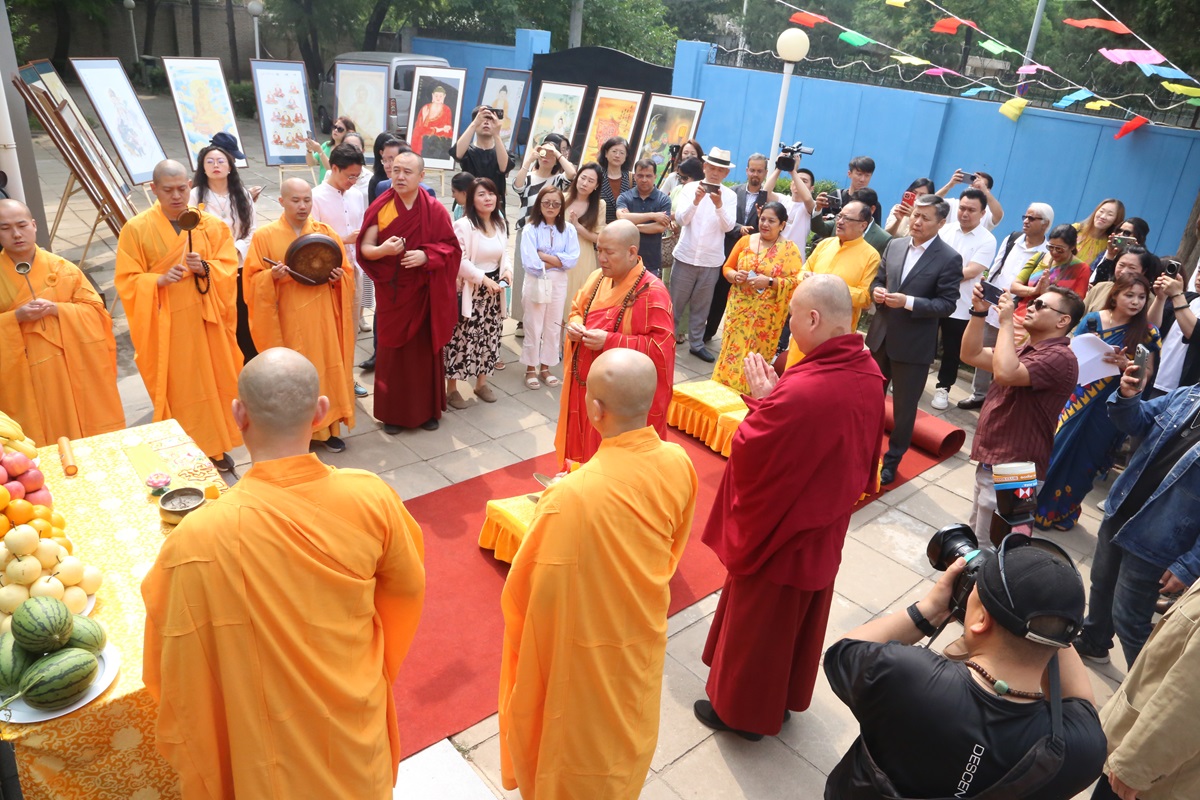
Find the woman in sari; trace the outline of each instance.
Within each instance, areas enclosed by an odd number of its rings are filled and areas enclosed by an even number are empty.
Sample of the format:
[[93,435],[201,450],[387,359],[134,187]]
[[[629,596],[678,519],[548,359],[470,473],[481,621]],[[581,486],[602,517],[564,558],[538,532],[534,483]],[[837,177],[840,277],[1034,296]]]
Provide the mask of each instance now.
[[1024,319],[1029,303],[1042,294],[1052,285],[1069,289],[1083,298],[1087,292],[1090,275],[1088,264],[1076,257],[1077,232],[1072,226],[1064,224],[1054,227],[1047,239],[1047,253],[1038,253],[1030,259],[1008,289],[1018,300],[1014,316],[1014,325],[1020,338],[1024,338],[1020,322]]
[[779,201],[765,204],[759,214],[759,232],[742,237],[735,245],[723,268],[723,273],[731,286],[724,327],[722,347],[711,378],[744,394],[750,391],[744,375],[743,361],[751,352],[757,352],[770,362],[775,358],[781,331],[788,315],[788,305],[797,284],[803,261],[800,250],[792,240],[780,236],[789,218],[785,208]]
[[[1092,488],[1095,477],[1112,466],[1114,455],[1125,436],[1108,418],[1107,401],[1119,385],[1120,375],[1133,357],[1138,344],[1144,344],[1156,356],[1160,342],[1158,330],[1146,319],[1151,287],[1145,276],[1129,271],[1118,278],[1103,311],[1087,313],[1073,334],[1095,333],[1114,350],[1106,359],[1117,367],[1118,373],[1076,388],[1060,415],[1046,480],[1038,496],[1035,524],[1040,529],[1070,530],[1078,519],[1082,502]],[[1149,361],[1145,369],[1152,372]]]
[[1073,224],[1079,235],[1078,254],[1081,260],[1090,265],[1109,246],[1109,236],[1121,226],[1125,218],[1125,208],[1122,202],[1115,198],[1107,198],[1098,205],[1087,219]]

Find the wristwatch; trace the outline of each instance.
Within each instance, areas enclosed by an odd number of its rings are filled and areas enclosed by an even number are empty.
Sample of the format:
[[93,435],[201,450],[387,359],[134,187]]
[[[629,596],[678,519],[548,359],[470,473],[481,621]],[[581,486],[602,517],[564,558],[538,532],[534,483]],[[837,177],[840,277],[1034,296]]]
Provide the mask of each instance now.
[[988,315],[988,311],[979,311],[974,309],[970,309],[969,313],[971,317],[986,318]]
[[774,278],[770,277],[768,282],[768,286],[773,289],[774,283]]
[[907,613],[918,630],[925,636],[932,636],[937,633],[937,629],[924,617],[922,613],[917,607],[917,603],[913,602],[907,609]]

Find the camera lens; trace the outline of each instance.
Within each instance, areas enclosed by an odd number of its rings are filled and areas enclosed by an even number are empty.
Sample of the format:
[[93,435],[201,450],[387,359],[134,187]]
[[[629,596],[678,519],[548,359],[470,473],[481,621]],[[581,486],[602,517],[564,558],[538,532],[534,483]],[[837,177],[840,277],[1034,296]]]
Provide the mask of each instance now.
[[942,528],[933,535],[927,547],[927,556],[931,566],[940,571],[944,571],[960,557],[965,558],[971,553],[979,549],[978,540],[971,528],[965,524],[960,523]]
[[1180,271],[1180,264],[1175,261],[1167,260],[1164,264],[1164,270],[1165,274],[1171,277],[1176,277]]

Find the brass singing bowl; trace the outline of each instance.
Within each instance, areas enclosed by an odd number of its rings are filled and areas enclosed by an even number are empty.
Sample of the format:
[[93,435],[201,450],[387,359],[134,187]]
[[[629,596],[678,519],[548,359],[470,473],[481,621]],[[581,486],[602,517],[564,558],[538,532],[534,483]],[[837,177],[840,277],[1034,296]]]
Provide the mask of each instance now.
[[285,258],[285,262],[293,278],[303,283],[314,286],[327,283],[333,270],[341,266],[343,262],[343,251],[341,245],[333,238],[323,234],[313,233],[298,237],[288,248]]
[[180,229],[184,231],[191,231],[197,228],[201,221],[201,212],[197,209],[193,207],[189,207],[179,215],[176,222]]
[[159,499],[159,511],[161,519],[168,524],[177,525],[188,514],[204,505],[205,499],[203,490],[192,486],[185,486],[165,493]]

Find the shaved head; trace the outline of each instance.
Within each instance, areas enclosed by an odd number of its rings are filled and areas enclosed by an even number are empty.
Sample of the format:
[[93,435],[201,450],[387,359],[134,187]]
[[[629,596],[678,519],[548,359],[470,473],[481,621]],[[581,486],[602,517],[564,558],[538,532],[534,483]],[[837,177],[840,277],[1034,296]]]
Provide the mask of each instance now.
[[152,175],[152,180],[156,185],[169,178],[177,178],[181,177],[185,179],[189,178],[189,173],[186,167],[178,161],[168,159],[160,162],[155,166]]
[[183,164],[173,160],[165,160],[158,163],[154,169],[151,188],[164,214],[171,220],[176,220],[182,212],[187,209],[191,184],[188,171]]
[[26,205],[19,201],[14,199],[0,199],[0,216],[8,218],[16,218],[19,216],[28,219],[33,219],[32,214]]
[[653,361],[645,353],[625,348],[616,348],[602,352],[592,364],[587,378],[587,394],[590,406],[592,401],[597,401],[603,405],[605,411],[621,422],[634,423],[634,427],[644,427],[657,389],[658,374]]
[[17,200],[3,199],[0,203],[0,245],[15,262],[32,261],[36,250],[36,242],[37,226],[27,206]]
[[312,188],[306,180],[294,177],[284,180],[281,185],[279,201],[282,208],[284,219],[298,231],[304,225],[311,213],[312,205]]
[[318,374],[313,364],[301,354],[288,348],[277,347],[266,350],[247,363],[239,376],[238,385],[239,398],[250,424],[258,428],[265,437],[296,435],[299,431],[306,436],[312,425],[320,394]]
[[791,331],[801,351],[807,353],[829,339],[852,332],[853,306],[848,287],[843,278],[830,274],[809,274],[800,283],[793,295],[789,308],[792,315]]
[[601,240],[607,239],[625,247],[637,247],[640,242],[640,234],[635,224],[625,219],[615,221],[604,228],[600,235]]
[[297,177],[285,179],[281,185],[281,195],[296,194],[311,194],[312,187],[305,179]]
[[597,246],[597,261],[604,277],[619,283],[638,263],[638,252],[640,241],[640,234],[635,224],[627,220],[620,219],[606,226],[600,234]]

